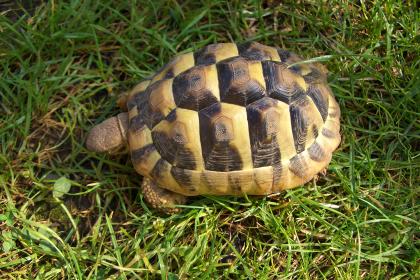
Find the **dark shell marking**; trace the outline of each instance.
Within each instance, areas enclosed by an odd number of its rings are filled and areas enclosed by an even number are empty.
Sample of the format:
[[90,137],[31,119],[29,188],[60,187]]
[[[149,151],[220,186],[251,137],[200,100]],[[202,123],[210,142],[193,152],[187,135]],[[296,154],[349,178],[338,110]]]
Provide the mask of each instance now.
[[185,138],[180,134],[178,138],[173,138],[162,132],[156,131],[152,131],[152,136],[153,142],[160,155],[166,160],[170,163],[180,168],[189,169],[196,169],[196,164],[195,157],[191,150],[185,147]]
[[308,126],[311,121],[310,119],[311,117],[306,114],[306,109],[308,105],[308,100],[303,99],[301,102],[293,104],[289,107],[292,123],[292,129],[295,147],[298,154],[305,150],[306,137],[307,135]]
[[307,176],[307,172],[308,166],[304,158],[301,154],[297,154],[297,155],[293,157],[290,159],[289,170],[291,171],[297,176],[301,178],[303,178]]
[[311,159],[318,162],[323,161],[326,157],[326,155],[324,149],[316,142],[315,142],[308,148],[308,152]]
[[215,81],[207,81],[206,74],[206,69],[202,66],[197,66],[186,71],[174,78],[172,90],[173,90],[173,94],[176,105],[182,108],[198,111],[202,109],[207,107],[212,104],[218,102],[217,98],[206,86],[207,83],[212,83]]
[[232,140],[240,135],[235,135],[233,122],[234,120],[229,117],[229,112],[222,112],[222,109],[219,103],[210,106],[199,112],[200,126],[200,135],[203,159],[204,159],[206,169],[216,171],[226,171],[241,170],[243,166],[241,156],[237,148],[233,145]]
[[252,76],[248,67],[249,63],[242,57],[234,57],[234,58],[225,60],[217,64],[218,78],[221,100],[223,102],[225,102],[245,106],[261,98],[265,95],[265,88],[257,81]]
[[156,150],[155,146],[152,144],[147,144],[147,145],[141,148],[134,150],[131,151],[131,157],[134,164],[136,164],[142,162],[143,160],[144,159],[148,157],[148,155]]
[[291,78],[296,75],[292,71],[288,69],[286,64],[269,61],[263,61],[262,64],[264,76],[267,86],[267,95],[273,98],[289,104],[294,101],[300,99],[306,95],[302,88]]
[[[159,182],[165,178],[167,184],[173,181],[178,185],[163,186],[187,194],[213,193],[217,194],[226,193],[239,194],[243,192],[260,194],[304,183],[328,164],[332,152],[339,143],[339,109],[320,69],[312,64],[288,66],[301,60],[298,56],[288,51],[251,42],[240,45],[230,44],[214,44],[192,53],[179,56],[159,70],[146,88],[131,94],[126,104],[130,112],[129,140],[140,135],[144,140],[137,140],[131,151],[132,160],[139,172]],[[145,163],[153,163],[149,168],[144,168]]]
[[272,166],[281,163],[281,155],[277,139],[277,134],[280,128],[277,126],[279,125],[277,121],[279,117],[273,107],[278,102],[270,97],[265,97],[251,104],[247,108],[247,113],[249,130],[249,134],[251,145],[251,151],[253,159],[253,164],[254,168],[266,166]]
[[328,96],[324,96],[326,95],[319,89],[316,86],[310,85],[307,94],[311,97],[319,111],[325,123],[328,113],[328,105],[329,107],[328,100]]
[[245,43],[241,45],[238,46],[239,55],[244,58],[250,60],[265,61],[263,60],[280,61],[280,57],[278,51],[275,49],[255,42],[251,42],[249,43]]

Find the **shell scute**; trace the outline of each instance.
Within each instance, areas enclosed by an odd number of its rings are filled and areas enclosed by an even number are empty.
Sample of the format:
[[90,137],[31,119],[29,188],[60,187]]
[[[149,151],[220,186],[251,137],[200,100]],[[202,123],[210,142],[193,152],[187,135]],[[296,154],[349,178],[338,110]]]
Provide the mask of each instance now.
[[248,42],[250,43],[245,43],[238,46],[239,54],[243,57],[250,60],[254,60],[261,61],[265,60],[276,61],[281,61],[281,59],[278,52],[276,48],[271,47],[255,42]]
[[210,66],[200,66],[194,67],[182,73],[174,78],[172,89],[174,99],[176,105],[182,108],[198,111],[214,103],[218,102],[219,98],[217,74],[216,66],[212,65]]
[[212,44],[205,47],[199,50],[194,53],[195,65],[211,65],[216,63],[227,58],[233,57],[238,55],[238,50],[236,44],[228,43],[221,43],[217,44]]
[[302,60],[294,53],[256,43],[236,44],[227,43],[210,45],[198,51],[178,56],[155,74],[152,79],[144,82],[128,94],[127,105],[129,112],[129,123],[128,140],[134,166],[139,173],[152,179],[161,186],[186,195],[209,194],[265,194],[305,183],[330,162],[332,153],[340,143],[340,110],[326,82],[325,71],[315,64],[293,64]]
[[261,64],[258,62],[250,62],[241,57],[233,57],[235,58],[225,60],[217,64],[218,77],[219,81],[220,98],[222,102],[230,103],[244,106],[263,97],[265,94],[265,83],[261,83],[261,79],[263,81],[262,68],[259,72],[253,68],[260,67],[261,69]]
[[247,108],[247,113],[252,156],[253,158],[253,167],[256,168],[265,166],[269,166],[280,163],[281,159],[281,154],[278,142],[277,135],[280,130],[278,121],[280,117],[280,113],[276,108],[277,101],[269,97],[265,97],[251,104]]
[[305,94],[307,88],[307,84],[301,76],[288,69],[286,64],[269,61],[262,62],[264,76],[266,81],[267,87],[267,94],[273,98],[289,104],[294,101],[303,97]]
[[246,109],[243,107],[226,103],[217,103],[199,112],[200,122],[200,135],[203,159],[207,170],[220,171],[242,170],[245,166],[250,166],[250,156],[249,141],[248,137],[242,137],[246,128],[246,136],[248,128],[241,124],[246,117]]
[[199,133],[199,124],[198,113],[194,111],[178,108],[166,118],[166,119],[158,124],[152,131],[152,138],[157,150],[162,156],[166,160],[171,164],[179,168],[190,169],[190,170],[203,169],[203,163],[201,155],[201,146],[200,139],[196,137]]

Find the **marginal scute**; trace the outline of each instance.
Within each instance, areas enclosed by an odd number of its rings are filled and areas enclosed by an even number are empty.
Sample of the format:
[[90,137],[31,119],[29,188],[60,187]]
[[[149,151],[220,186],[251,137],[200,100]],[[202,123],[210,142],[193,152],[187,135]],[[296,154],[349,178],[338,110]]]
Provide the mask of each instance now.
[[299,57],[296,53],[292,52],[286,50],[278,49],[279,56],[281,57],[281,61],[287,64],[287,65],[291,65],[297,62],[303,61],[301,60],[303,59]]
[[230,189],[231,189],[233,194],[238,195],[251,193],[253,191],[254,185],[253,170],[244,170],[242,171],[237,171],[229,172],[228,175],[228,185]]
[[224,59],[236,56],[238,55],[238,51],[236,45],[231,43],[222,43],[218,44],[212,44],[205,47],[199,50],[194,53],[195,65],[209,65],[214,64]]
[[135,99],[134,101],[133,98],[136,95],[140,95],[145,92],[151,81],[146,79],[135,86],[132,90],[128,92],[126,100],[127,104],[127,109],[130,110],[136,105]]
[[322,135],[328,138],[334,138],[336,137],[336,133],[333,131],[327,128],[323,128],[322,131]]
[[195,188],[191,178],[189,170],[173,166],[171,169],[171,173],[172,175],[179,184],[185,187],[190,191],[195,191]]
[[129,121],[129,130],[134,133],[143,129],[146,125],[144,116],[137,114],[139,115],[136,115],[132,118]]
[[329,104],[328,115],[331,120],[334,120],[339,126],[341,111],[340,113],[340,108],[331,91],[328,95]]
[[185,193],[188,195],[193,195],[199,193],[203,193],[201,188],[201,192],[197,192],[200,190],[201,186],[201,175],[202,173],[200,171],[184,169],[174,166],[172,166],[171,170],[171,174],[178,184],[182,187],[186,189]]
[[249,193],[251,194],[259,194],[259,195],[272,193],[273,191],[273,179],[274,171],[272,166],[265,166],[267,167],[254,168],[253,170],[254,176],[254,180],[256,187],[256,189],[252,192]]
[[308,171],[308,166],[306,162],[304,157],[300,154],[297,154],[297,155],[290,159],[289,168],[289,169],[292,173],[300,178],[305,178],[308,176],[307,169]]
[[131,150],[131,157],[135,170],[140,174],[150,174],[151,171],[155,165],[157,161],[161,158],[160,154],[156,151],[156,149],[153,144],[149,144],[139,149],[133,150]]
[[308,153],[311,159],[318,162],[323,161],[326,157],[326,155],[324,149],[316,142],[314,142],[308,149]]
[[336,118],[340,115],[336,112],[332,112],[327,114],[329,115],[328,116],[332,118]]
[[278,191],[279,191],[278,185],[279,186],[282,182],[283,176],[284,176],[282,163],[280,162],[273,164],[273,192]]
[[319,133],[319,129],[317,125],[315,124],[313,124],[312,127],[312,134],[314,139],[316,139],[318,137]]
[[[212,194],[221,195],[231,194],[235,195],[250,194],[262,194],[255,180],[256,180],[255,173],[253,169],[246,170],[234,171],[227,172],[223,172],[204,170],[201,176],[201,181],[205,191]],[[268,177],[263,175],[260,179],[262,180],[265,179],[270,182],[261,182],[262,184],[266,183],[270,185],[270,188],[272,183],[270,178],[271,174]]]
[[286,62],[292,54],[290,51],[285,50],[278,48],[277,47],[277,51],[280,58],[282,62]]
[[135,106],[131,108],[128,112],[128,116],[129,120],[130,120],[136,116],[138,115],[138,111],[137,106]]
[[230,187],[228,181],[228,174],[231,172],[223,172],[207,170],[204,170],[201,176],[201,181],[207,192],[212,193],[217,195],[221,195],[228,194],[230,190]]
[[245,43],[238,46],[239,54],[243,57],[250,60],[256,60],[260,61],[267,60],[276,61],[280,61],[280,57],[279,54],[275,48],[271,47],[255,42],[248,42],[250,43]]
[[134,107],[136,106],[139,109],[141,109],[148,104],[148,100],[150,96],[150,91],[147,90],[147,87],[145,90],[136,92],[129,96],[127,103],[127,109],[130,110]]
[[153,77],[151,84],[152,84],[157,81],[166,79],[170,79],[178,75],[182,72],[194,66],[194,58],[192,53],[185,53],[187,54],[182,54],[175,57],[172,61],[165,65],[159,70],[156,73]]
[[170,172],[172,165],[164,159],[162,158],[158,160],[152,170],[151,173],[152,178],[156,180],[157,181],[161,178],[162,178],[169,172]]
[[321,132],[319,128],[324,126],[324,124],[325,124],[320,112],[311,98],[307,96],[305,100],[308,100],[308,105],[305,113],[309,116],[310,116],[309,120],[310,120],[307,126],[308,134],[307,132],[306,138],[305,149],[307,149],[315,140]]
[[144,158],[150,156],[148,155],[156,150],[153,144],[149,144],[145,146],[131,151],[131,156],[134,163],[136,163],[141,162]]
[[305,73],[301,73],[303,74],[303,77],[306,83],[313,84],[317,84],[324,83],[326,78],[324,74],[319,70],[314,67],[309,67],[310,71]]
[[189,190],[179,184],[176,180],[172,174],[172,165],[167,162],[167,161],[163,159],[159,159],[155,165],[150,173],[151,177],[160,187],[168,189],[174,192],[186,195],[196,195],[195,190]]
[[140,129],[135,131],[129,130],[128,133],[128,138],[127,136],[129,146],[132,151],[143,147],[150,144],[153,144],[153,140],[151,134],[151,132],[147,126],[144,126]]

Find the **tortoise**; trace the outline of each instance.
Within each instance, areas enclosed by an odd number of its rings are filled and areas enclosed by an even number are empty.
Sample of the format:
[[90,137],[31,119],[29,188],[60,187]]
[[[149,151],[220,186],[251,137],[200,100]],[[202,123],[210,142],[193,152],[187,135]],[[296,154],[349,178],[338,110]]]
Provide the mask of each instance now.
[[187,196],[208,195],[267,195],[304,184],[326,169],[330,162],[333,152],[340,144],[340,109],[327,82],[327,69],[318,63],[306,63],[296,54],[283,49],[267,46],[256,42],[241,43],[221,43],[209,45],[197,51],[178,55],[150,78],[143,81],[119,99],[119,105],[125,111],[93,127],[87,138],[86,146],[90,151],[114,153],[127,145],[135,170],[143,176],[142,189],[144,198],[153,207],[168,213],[179,211],[176,205],[185,204]]

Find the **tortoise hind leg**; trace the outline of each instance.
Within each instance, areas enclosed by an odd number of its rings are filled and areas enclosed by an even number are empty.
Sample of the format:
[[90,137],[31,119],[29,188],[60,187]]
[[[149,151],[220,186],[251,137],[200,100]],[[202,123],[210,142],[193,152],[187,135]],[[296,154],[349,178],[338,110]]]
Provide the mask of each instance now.
[[158,209],[158,210],[168,214],[172,214],[177,213],[182,210],[174,205],[180,205],[186,203],[186,197],[182,195],[162,188],[158,186],[158,185],[148,178],[144,177],[143,179],[142,188],[143,195],[147,202],[154,208]]

